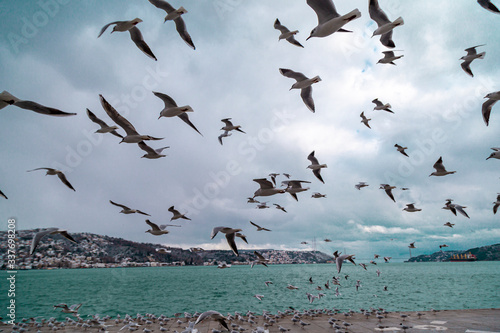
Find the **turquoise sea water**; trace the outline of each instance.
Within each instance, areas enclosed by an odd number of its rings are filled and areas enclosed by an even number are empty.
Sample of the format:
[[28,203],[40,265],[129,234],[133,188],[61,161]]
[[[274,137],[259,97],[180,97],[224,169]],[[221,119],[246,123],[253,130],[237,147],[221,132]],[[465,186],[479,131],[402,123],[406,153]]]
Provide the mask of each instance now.
[[[335,266],[330,264],[304,265],[272,265],[267,268],[259,265],[253,268],[249,266],[233,266],[227,269],[218,269],[214,267],[180,267],[81,269],[17,271],[16,275],[15,296],[17,318],[36,316],[63,318],[67,316],[52,308],[53,304],[64,303],[70,304],[83,303],[80,314],[123,314],[149,313],[171,315],[177,312],[200,312],[211,309],[224,313],[250,310],[258,312],[284,310],[290,306],[297,309],[318,308],[337,308],[342,310],[375,307],[381,307],[391,310],[409,311],[439,309],[500,308],[500,262],[473,262],[469,263],[392,263],[367,266],[368,271],[348,263],[344,264],[341,274],[337,274]],[[7,272],[2,271],[0,288],[1,316],[5,318],[8,295]],[[331,282],[332,276],[340,276],[341,285],[339,289],[341,296],[335,297],[335,287]],[[320,291],[327,296],[310,304],[306,296],[306,292],[317,295]],[[297,290],[287,290],[288,283],[301,288]],[[357,292],[355,288],[356,280],[361,280],[361,288]],[[265,295],[262,301],[255,299],[254,294]],[[331,289],[327,291],[324,285],[329,279]],[[268,287],[264,284],[265,280],[274,282]],[[376,274],[377,267],[382,272],[379,278]],[[322,291],[315,290],[318,285],[323,287]],[[383,286],[387,286],[389,291],[383,291]],[[310,276],[315,284],[308,282]],[[345,273],[349,275],[348,280],[344,278]]]

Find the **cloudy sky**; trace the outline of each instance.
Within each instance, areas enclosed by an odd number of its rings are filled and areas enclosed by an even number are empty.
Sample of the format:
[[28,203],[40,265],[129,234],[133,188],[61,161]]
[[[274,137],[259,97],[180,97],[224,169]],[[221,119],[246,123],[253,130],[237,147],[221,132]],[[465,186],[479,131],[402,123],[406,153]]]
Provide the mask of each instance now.
[[[499,160],[488,158],[492,147],[499,147],[500,116],[494,106],[488,128],[482,120],[481,106],[487,93],[500,90],[500,44],[497,34],[500,17],[481,8],[475,1],[411,1],[379,0],[390,20],[403,16],[405,24],[393,30],[397,53],[404,55],[395,65],[377,64],[386,49],[372,33],[378,26],[369,17],[367,0],[334,1],[340,15],[358,8],[363,16],[345,25],[353,33],[337,33],[324,38],[305,39],[318,22],[314,11],[302,0],[258,0],[170,1],[174,7],[184,6],[189,12],[183,16],[197,50],[191,49],[178,35],[173,22],[162,23],[165,13],[145,0],[80,1],[44,0],[26,2],[0,1],[0,87],[17,97],[78,114],[72,117],[50,117],[9,105],[0,111],[1,189],[9,198],[0,200],[1,229],[6,231],[8,218],[16,218],[18,229],[60,227],[72,232],[90,232],[128,239],[183,247],[228,248],[222,235],[210,241],[210,232],[215,225],[242,228],[250,244],[238,243],[241,248],[311,249],[316,238],[316,249],[328,253],[337,249],[356,254],[358,258],[371,258],[373,253],[407,259],[409,242],[416,242],[412,255],[436,252],[441,244],[448,244],[450,249],[463,249],[496,243],[500,238],[499,216],[493,215],[492,206],[500,189]],[[99,128],[86,117],[86,107],[108,123],[112,123],[99,102],[100,93],[142,133],[166,139],[149,144],[155,148],[170,146],[164,159],[147,160],[136,144],[119,144],[120,139],[109,134],[93,134]],[[309,190],[298,195],[298,203],[288,194],[256,198],[272,207],[262,210],[246,201],[259,187],[252,179],[285,172],[294,179],[310,181]],[[152,221],[161,224],[170,223],[172,204],[193,220],[175,220],[182,228],[170,228],[170,234],[158,237],[145,233],[148,228],[141,214],[124,215],[110,200],[150,213]],[[140,17],[139,29],[159,61],[155,61],[137,49],[127,32],[97,34],[106,23]],[[323,80],[312,87],[317,113],[308,111],[297,90],[288,91],[294,81],[281,75],[278,68],[288,68],[312,77],[318,74]],[[188,115],[203,137],[177,118],[158,118],[164,103],[151,92],[157,91],[171,96],[179,105],[190,105],[194,111]],[[487,56],[472,63],[473,78],[459,67],[465,48],[481,44]],[[272,28],[276,17],[291,30],[299,30],[296,39],[306,47],[301,49],[283,40],[278,42],[279,31]],[[230,118],[247,133],[234,132],[221,146],[216,138],[221,134],[222,118]],[[63,171],[77,192],[69,190],[55,176],[44,176],[44,171],[25,172],[38,167],[52,167]],[[307,157],[312,151],[327,168],[322,170],[324,185],[312,175]],[[443,177],[429,177],[434,163],[442,155],[446,168],[457,173]],[[441,209],[448,198],[465,207],[470,219]],[[394,114],[372,110],[374,97],[391,104]],[[395,204],[379,187],[383,182],[394,186]],[[362,110],[371,120],[371,130],[359,122]],[[410,202],[423,210],[412,214],[402,210]],[[408,147],[408,158],[395,151],[395,143]],[[257,232],[248,221],[270,228],[272,232]],[[371,185],[359,191],[353,187],[361,180]],[[325,193],[327,198],[311,199],[313,192]],[[285,207],[287,214],[273,207],[274,202]],[[448,221],[455,224],[453,229],[442,225]],[[286,178],[280,174],[277,185]]]

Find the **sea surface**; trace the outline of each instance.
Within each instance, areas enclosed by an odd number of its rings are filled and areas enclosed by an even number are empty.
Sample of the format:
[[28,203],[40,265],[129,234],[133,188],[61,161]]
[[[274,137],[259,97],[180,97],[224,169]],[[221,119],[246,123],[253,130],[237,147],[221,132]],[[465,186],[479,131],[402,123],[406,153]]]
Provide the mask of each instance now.
[[[338,275],[334,264],[286,265],[271,265],[267,268],[262,266],[233,266],[224,270],[213,267],[190,266],[178,267],[68,269],[16,271],[15,298],[8,296],[9,285],[7,279],[10,275],[5,271],[0,271],[0,316],[5,319],[10,298],[15,299],[17,320],[35,316],[63,318],[69,315],[53,309],[53,305],[60,303],[74,304],[83,303],[79,313],[83,316],[94,314],[110,315],[125,314],[150,313],[172,316],[176,313],[216,310],[222,313],[251,310],[260,313],[264,310],[274,312],[292,307],[296,309],[325,308],[351,309],[357,311],[361,308],[381,307],[391,311],[420,311],[434,309],[463,309],[500,308],[500,262],[447,262],[443,263],[383,263],[367,266],[367,270],[346,262]],[[326,296],[309,304],[306,292],[316,295],[321,292]],[[340,276],[339,296],[335,297],[335,287],[332,283],[332,276]],[[290,290],[286,288],[288,284],[298,286],[299,290]],[[264,295],[262,302],[255,298],[255,294]],[[362,286],[356,291],[355,284],[358,279]],[[330,291],[323,285],[330,280]],[[272,281],[268,288],[264,281]],[[378,268],[381,273],[378,278],[376,273]],[[315,290],[319,285],[324,290]],[[314,283],[308,283],[311,276]],[[387,291],[382,290],[387,285]]]

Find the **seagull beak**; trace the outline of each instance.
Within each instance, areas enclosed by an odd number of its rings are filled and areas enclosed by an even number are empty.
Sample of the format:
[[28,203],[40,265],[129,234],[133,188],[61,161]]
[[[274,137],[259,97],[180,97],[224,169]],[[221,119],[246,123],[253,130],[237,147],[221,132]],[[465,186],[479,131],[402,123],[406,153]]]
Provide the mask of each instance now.
[[306,41],[310,39],[312,36],[310,35],[307,39],[306,37]]

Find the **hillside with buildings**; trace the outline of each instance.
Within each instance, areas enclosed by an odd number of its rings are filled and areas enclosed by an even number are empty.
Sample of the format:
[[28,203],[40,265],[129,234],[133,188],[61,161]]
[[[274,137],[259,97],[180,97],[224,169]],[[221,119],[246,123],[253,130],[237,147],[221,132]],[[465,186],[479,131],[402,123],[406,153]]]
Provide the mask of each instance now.
[[[230,264],[248,264],[257,259],[253,250],[240,250],[240,256],[236,256],[230,251],[219,250],[185,249],[163,246],[159,244],[135,242],[119,238],[88,233],[72,233],[71,235],[77,243],[71,242],[58,234],[45,236],[33,255],[29,254],[31,243],[35,230],[22,230],[17,232],[16,243],[16,261],[17,269],[79,268],[132,267],[180,265],[216,265],[222,262]],[[325,263],[333,258],[319,251],[290,251],[267,249],[259,250],[265,258],[269,259],[268,264]],[[8,256],[7,245],[7,232],[0,232],[0,269],[6,269]]]
[[426,255],[420,255],[409,259],[408,262],[440,262],[449,261],[452,256],[458,255],[462,255],[471,254],[476,256],[478,261],[495,261],[500,260],[500,244],[491,245],[474,248],[469,249],[465,251],[442,251],[436,252],[432,254]]

